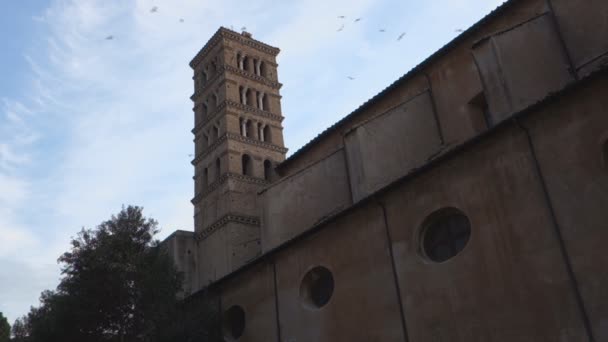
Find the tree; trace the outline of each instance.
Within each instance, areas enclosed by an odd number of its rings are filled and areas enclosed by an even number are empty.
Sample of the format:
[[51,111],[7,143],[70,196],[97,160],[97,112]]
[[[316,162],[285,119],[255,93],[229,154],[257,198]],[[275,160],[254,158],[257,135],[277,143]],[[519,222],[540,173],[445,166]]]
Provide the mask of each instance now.
[[0,342],[8,342],[10,341],[10,337],[11,329],[7,319],[3,314],[4,313],[0,312]]
[[175,268],[173,262],[154,238],[158,231],[156,221],[143,216],[141,207],[128,206],[93,230],[83,228],[71,242],[71,249],[59,258],[62,268],[62,277],[56,291],[46,291],[42,293],[39,307],[31,309],[29,313],[18,322],[19,338],[26,342],[49,341],[117,341],[156,341],[171,340],[172,332],[166,328],[175,326],[172,321],[178,307],[176,295],[181,287],[181,276]]

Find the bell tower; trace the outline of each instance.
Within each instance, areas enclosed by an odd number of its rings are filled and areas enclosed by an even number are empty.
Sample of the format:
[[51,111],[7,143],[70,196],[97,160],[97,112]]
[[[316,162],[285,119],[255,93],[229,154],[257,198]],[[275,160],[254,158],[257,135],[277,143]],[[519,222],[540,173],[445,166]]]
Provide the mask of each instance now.
[[282,130],[282,117],[279,91],[282,85],[278,82],[276,58],[280,50],[256,40],[247,32],[240,33],[221,27],[191,61],[190,65],[194,72],[195,91],[191,98],[194,103],[194,129],[195,157],[192,163],[194,167],[195,195],[191,202],[194,206],[194,220],[197,255],[198,288],[202,287],[226,275],[260,254],[260,222],[257,195],[274,177],[274,166],[284,160],[287,150],[284,146]]

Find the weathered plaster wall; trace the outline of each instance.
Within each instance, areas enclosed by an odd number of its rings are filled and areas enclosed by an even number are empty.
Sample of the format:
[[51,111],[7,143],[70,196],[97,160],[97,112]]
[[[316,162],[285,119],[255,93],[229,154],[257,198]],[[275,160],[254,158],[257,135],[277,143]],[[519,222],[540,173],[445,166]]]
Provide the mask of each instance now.
[[262,195],[262,251],[266,252],[305,231],[317,223],[337,212],[346,208],[352,203],[349,187],[344,152],[340,150],[306,169],[289,177],[284,179],[265,190]]
[[608,150],[608,78],[600,80],[580,91],[574,96],[564,98],[548,107],[539,115],[532,116],[522,123],[529,128],[557,221],[566,249],[567,255],[571,264],[595,334],[596,341],[608,341],[608,301],[606,289],[608,285],[608,254],[605,249],[605,243],[608,239],[608,230],[606,224],[608,220]]

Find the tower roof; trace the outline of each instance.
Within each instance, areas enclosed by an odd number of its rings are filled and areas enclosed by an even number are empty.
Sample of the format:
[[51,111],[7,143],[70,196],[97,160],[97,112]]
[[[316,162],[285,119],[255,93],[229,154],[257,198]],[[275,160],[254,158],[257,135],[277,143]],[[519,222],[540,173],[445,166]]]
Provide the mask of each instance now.
[[223,39],[229,39],[251,47],[274,56],[278,55],[280,49],[269,45],[257,40],[253,39],[251,34],[248,32],[239,33],[224,27],[220,27],[216,32],[201,49],[195,56],[189,64],[192,69],[197,68],[196,67],[207,53],[210,50]]

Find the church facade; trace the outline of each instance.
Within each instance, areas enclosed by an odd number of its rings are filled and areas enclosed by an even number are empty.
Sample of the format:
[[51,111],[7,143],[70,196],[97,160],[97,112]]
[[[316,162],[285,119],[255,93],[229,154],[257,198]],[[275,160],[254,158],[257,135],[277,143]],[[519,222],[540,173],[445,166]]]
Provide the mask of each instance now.
[[224,338],[228,341],[401,341],[405,342],[474,341],[608,341],[608,253],[604,251],[608,237],[608,4],[603,0],[510,0],[286,159],[282,122],[281,97],[276,58],[280,50],[243,33],[220,28],[189,63],[194,72],[194,193],[194,232],[177,231],[163,241],[185,277],[184,298],[211,288],[219,294]]

